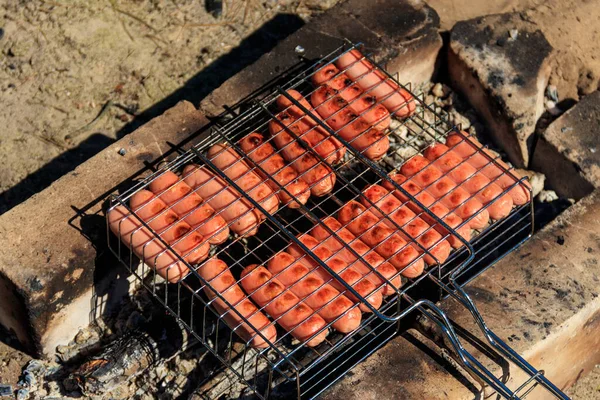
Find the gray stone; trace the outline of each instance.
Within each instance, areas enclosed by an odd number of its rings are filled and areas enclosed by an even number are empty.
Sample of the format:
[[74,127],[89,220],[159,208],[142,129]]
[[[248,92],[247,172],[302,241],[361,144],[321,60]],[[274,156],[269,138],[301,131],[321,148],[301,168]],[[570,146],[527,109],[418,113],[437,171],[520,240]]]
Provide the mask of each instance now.
[[[135,285],[106,248],[106,227],[101,203],[115,186],[139,173],[145,161],[154,161],[170,149],[167,141],[178,144],[209,122],[189,102],[182,102],[115,143],[55,182],[51,186],[0,216],[0,324],[13,331],[30,352],[48,356],[54,353],[56,347],[69,342],[77,332],[119,302]],[[125,155],[118,154],[121,147],[127,151]]]
[[595,187],[600,187],[600,92],[597,91],[585,97],[578,103],[564,114],[549,125],[538,141],[533,154],[532,163],[533,168],[546,174],[548,186],[562,196],[579,199],[587,194]]
[[[537,121],[544,111],[544,94],[551,70],[550,63],[552,48],[540,30],[532,23],[522,20],[518,14],[502,14],[483,17],[457,23],[451,31],[448,59],[448,68],[453,87],[465,95],[490,128],[490,135],[497,145],[505,150],[511,162],[520,167],[528,166],[530,137],[534,133]],[[516,37],[509,34],[514,28],[518,30]]]
[[233,106],[242,98],[250,94],[284,71],[298,64],[299,57],[295,50],[299,45],[305,49],[303,56],[309,60],[316,59],[328,54],[343,44],[346,38],[356,43],[361,42],[378,63],[384,64],[389,72],[398,73],[400,82],[410,84],[414,87],[430,80],[435,71],[436,61],[443,42],[438,32],[439,18],[435,11],[420,0],[380,0],[375,3],[358,0],[348,0],[337,5],[309,23],[285,39],[256,62],[231,78],[202,101],[199,108],[207,115],[212,116],[218,115],[224,111],[224,106]]

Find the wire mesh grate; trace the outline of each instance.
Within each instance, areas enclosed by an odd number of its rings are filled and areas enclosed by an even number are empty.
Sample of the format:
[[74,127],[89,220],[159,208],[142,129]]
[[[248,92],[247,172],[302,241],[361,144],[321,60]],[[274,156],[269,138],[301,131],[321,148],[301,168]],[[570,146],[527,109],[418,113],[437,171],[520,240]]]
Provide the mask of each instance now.
[[[529,194],[529,186],[493,153],[475,143],[448,120],[442,110],[425,102],[379,67],[347,79],[358,63],[377,64],[357,51],[361,46],[347,43],[278,85],[251,99],[247,110],[217,125],[193,147],[123,193],[112,197],[107,227],[110,248],[134,274],[142,258],[141,278],[146,289],[240,380],[262,397],[267,397],[274,385],[295,384],[298,396],[316,396],[355,365],[399,333],[401,320],[416,309],[440,324],[461,357],[466,353],[446,316],[430,299],[450,296],[459,297],[470,311],[479,314],[461,286],[523,242],[532,234],[533,218],[531,196],[504,216],[473,231],[468,227],[479,215],[499,205],[495,202],[518,189]],[[471,153],[451,168],[414,191],[420,171],[402,181],[390,177],[405,171],[401,167],[434,145],[443,145],[450,134]],[[379,80],[359,96],[343,100],[343,106],[326,117],[317,113],[319,106],[302,100],[322,96],[324,85],[315,85],[316,76],[348,55],[361,54],[350,65],[336,69],[329,79],[341,78],[350,89],[357,82],[377,76]],[[444,200],[463,186],[457,185],[444,196],[429,201],[422,195],[474,160],[501,173],[441,215],[431,210],[445,208]],[[310,309],[308,319],[322,320],[329,307],[343,299],[352,299],[351,305],[303,337],[299,333],[305,323],[289,326],[290,316],[308,302],[310,296],[300,297],[298,286],[309,275],[319,282],[312,293],[328,288],[333,295]],[[386,104],[400,89],[411,96],[412,115],[383,116],[372,124],[387,124],[365,146],[364,133],[351,137],[347,134],[350,124],[342,122],[349,109],[351,120],[365,119],[371,111]],[[294,151],[313,163],[307,168],[296,168],[297,181],[307,183],[303,193],[311,192],[302,202],[289,183],[271,180],[266,189],[266,177],[278,175],[286,165],[273,172],[258,153],[267,144],[291,166],[301,165],[298,157],[290,162],[288,152]],[[503,176],[511,180],[496,197],[451,227],[446,217],[500,181]],[[197,193],[213,208],[202,221],[184,226],[182,233],[169,240],[175,228],[157,228],[170,212],[177,215],[172,224],[193,220],[199,207],[182,207]],[[371,245],[364,252],[359,249],[373,231],[383,232],[383,243],[393,239],[400,243],[391,254]],[[485,382],[505,396],[513,393],[475,360],[470,360]],[[185,248],[186,241],[210,229],[212,233],[202,250]],[[385,199],[409,215],[403,222],[390,216]],[[308,271],[295,282],[285,283],[286,275],[295,265]],[[286,294],[298,300],[295,306],[273,315]],[[360,315],[358,324],[346,333],[339,328],[352,315]],[[293,261],[276,271],[270,268],[285,254],[292,253]],[[375,215],[378,223],[361,231],[352,221],[366,221]],[[259,301],[268,282],[278,295]],[[248,150],[241,141],[254,135],[259,145]],[[178,186],[190,187],[173,201],[160,201],[173,195]],[[333,138],[341,145],[324,154],[321,150]],[[267,283],[252,289],[249,283],[265,274]],[[379,200],[366,193],[366,188],[375,188],[385,195]],[[549,388],[550,383],[535,371],[531,378]],[[381,95],[381,87],[393,83],[398,91]],[[263,327],[252,324],[264,315],[270,316]],[[286,117],[295,112],[304,116],[286,124]],[[363,271],[360,280],[350,281],[350,272]],[[360,290],[362,284],[376,283],[374,290]],[[283,132],[292,139],[286,143],[277,142]],[[369,107],[354,106],[362,99],[369,99]],[[323,242],[339,246],[337,251],[328,251]],[[232,155],[241,157],[230,164],[222,164]],[[311,172],[324,171],[320,179],[310,177]],[[342,221],[341,214],[352,211],[349,220]],[[453,248],[446,246],[447,254],[438,249],[452,241]],[[250,176],[263,177],[252,186]],[[320,187],[327,177],[330,186],[325,190]],[[305,123],[305,130],[294,129],[297,123]],[[217,205],[229,196],[232,200],[224,206]],[[309,233],[321,235],[315,244]],[[417,222],[424,228],[418,231],[411,230]],[[217,217],[226,222],[214,228]],[[309,143],[309,137],[320,137],[320,141]],[[376,149],[383,142],[387,143],[383,152]],[[285,205],[274,198],[291,199]],[[427,236],[436,238],[433,243],[424,241]],[[368,257],[379,259],[376,267]],[[207,276],[209,266],[217,272]],[[121,219],[110,219],[118,211]],[[160,181],[172,182],[160,187]],[[228,279],[226,287],[217,287]],[[243,303],[250,311],[241,311]]]

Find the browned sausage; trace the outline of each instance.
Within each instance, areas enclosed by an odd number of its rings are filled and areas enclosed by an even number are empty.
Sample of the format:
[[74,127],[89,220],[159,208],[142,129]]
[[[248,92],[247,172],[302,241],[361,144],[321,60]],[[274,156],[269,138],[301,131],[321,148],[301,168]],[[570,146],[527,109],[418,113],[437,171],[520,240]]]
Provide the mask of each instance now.
[[270,143],[266,142],[261,134],[257,133],[251,133],[240,140],[239,144],[241,149],[268,174],[268,176],[258,169],[256,171],[271,187],[278,195],[283,204],[287,204],[291,208],[299,208],[301,204],[305,204],[310,196],[310,189],[305,181],[298,179],[297,173],[292,167],[287,165],[281,156],[275,150]]
[[294,118],[287,112],[278,113],[277,121],[269,121],[269,127],[270,133],[276,146],[280,149],[282,155],[298,173],[299,177],[309,185],[312,194],[317,197],[325,195],[333,190],[336,180],[336,176],[328,164],[319,160],[315,155],[305,149],[288,131],[289,130],[297,137],[301,137],[308,127],[305,123]]
[[[371,207],[371,211],[390,227],[395,230],[401,227],[404,232],[428,250],[431,256],[425,255],[425,262],[431,265],[437,262],[441,264],[445,262],[449,255],[451,250],[450,244],[444,240],[439,232],[429,226],[424,220],[419,217],[391,193],[379,185],[372,185],[363,190],[364,197],[360,199],[365,207]],[[376,208],[370,205],[375,204]]]
[[362,88],[356,83],[351,80],[345,73],[341,73],[334,64],[328,64],[314,73],[312,79],[315,86],[326,85],[337,91],[342,98],[347,101],[349,105],[355,113],[365,118],[365,120],[375,128],[381,131],[385,131],[390,126],[390,115],[386,107],[378,103],[376,96],[369,94],[365,94]]
[[[204,287],[205,294],[212,300],[212,304],[219,314],[219,317],[224,319],[228,326],[241,337],[244,341],[249,342],[252,347],[265,348],[275,343],[277,336],[275,325],[246,297],[225,263],[217,258],[211,258],[199,267],[198,272],[210,285]],[[222,300],[216,294],[218,293],[239,313],[235,312]],[[238,313],[247,320],[249,324],[243,322]],[[262,333],[262,338],[258,333]]]
[[339,162],[343,159],[346,149],[338,139],[328,133],[319,123],[325,124],[313,109],[307,100],[296,90],[291,89],[286,92],[313,114],[318,121],[307,115],[303,111],[284,96],[279,96],[276,101],[281,110],[289,113],[299,120],[307,126],[301,138],[304,142],[308,143],[321,157],[331,164]]
[[367,60],[363,56],[358,50],[354,49],[340,56],[335,62],[338,68],[345,72],[348,76],[359,84],[366,92],[375,96],[388,109],[391,114],[394,114],[400,118],[405,118],[413,114],[416,109],[416,104],[412,95],[407,91],[399,86],[391,79],[378,70]]
[[272,276],[268,270],[258,265],[250,265],[242,271],[241,285],[251,298],[294,337],[312,347],[316,346],[324,341],[328,333],[326,321],[290,291],[285,289],[284,285]]
[[259,225],[261,221],[260,213],[246,200],[241,198],[241,195],[222,180],[205,167],[200,167],[193,164],[188,164],[183,171],[183,176],[186,183],[190,186],[216,210],[220,213],[230,226],[231,230],[239,235],[250,236],[256,234]]
[[385,258],[405,276],[411,278],[419,276],[424,271],[424,263],[420,257],[420,252],[411,244],[407,243],[404,239],[393,230],[388,227],[382,222],[376,216],[357,201],[352,200],[342,207],[338,213],[338,219],[346,228]]
[[[350,231],[345,228],[333,217],[327,217],[322,220],[322,224],[317,224],[310,232],[311,236],[322,242],[331,252],[340,257],[350,265],[356,268],[362,274],[378,286],[385,283],[377,274],[373,273],[373,269],[377,270],[381,276],[391,284],[384,287],[383,294],[387,296],[397,293],[397,289],[402,285],[401,278],[397,270],[381,256],[362,241],[354,236]],[[351,251],[349,251],[348,246],[354,250],[361,258],[361,260],[357,259]],[[337,235],[337,238],[331,235],[323,226],[326,226]]]
[[348,104],[342,97],[338,96],[334,90],[327,86],[321,86],[311,94],[311,103],[319,115],[345,140],[353,147],[359,151],[366,157],[373,160],[379,160],[384,156],[389,148],[389,138],[381,131],[372,127],[363,117],[358,115]]
[[229,229],[226,222],[222,216],[217,214],[214,209],[210,204],[206,203],[200,195],[193,191],[191,187],[171,171],[166,171],[149,183],[149,189],[156,194],[181,218],[193,227],[208,240],[211,244],[219,244],[224,242],[229,237]]
[[353,302],[325,281],[317,274],[301,262],[296,261],[295,257],[285,252],[280,252],[269,260],[268,267],[269,271],[303,301],[317,312],[327,323],[332,323],[332,327],[340,332],[347,333],[358,328],[362,319],[360,311]]
[[[265,182],[230,146],[223,144],[215,144],[209,148],[207,155],[215,166],[222,171],[233,181],[248,195],[258,203],[270,214],[275,214],[279,207],[279,199],[271,189]],[[261,213],[259,213],[262,219],[267,218]]]
[[[333,255],[333,253],[311,236],[307,234],[298,235],[298,239],[310,249],[316,257],[322,261],[338,275],[339,279],[343,280],[349,285],[364,299],[374,308],[377,309],[382,305],[382,294],[375,284],[366,278],[353,267],[350,266],[339,257]],[[306,254],[300,247],[295,244],[291,244],[288,249],[288,253],[296,257],[319,274],[324,281],[331,281],[331,285],[354,301],[359,303],[361,310],[365,312],[371,312],[371,308],[364,304],[355,296],[347,290],[345,286],[336,279],[332,279],[331,275],[314,260],[306,255]]]
[[174,253],[168,249],[123,206],[118,205],[109,211],[107,216],[111,231],[116,235],[141,259],[158,273],[162,277],[173,283],[177,283],[187,275],[190,271],[184,262],[180,261]]

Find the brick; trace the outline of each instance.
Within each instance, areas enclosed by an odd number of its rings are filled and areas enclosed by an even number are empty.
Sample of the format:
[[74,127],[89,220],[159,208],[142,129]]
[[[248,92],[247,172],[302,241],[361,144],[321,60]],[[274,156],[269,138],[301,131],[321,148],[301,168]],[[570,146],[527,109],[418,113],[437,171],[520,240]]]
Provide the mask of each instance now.
[[[600,191],[597,190],[566,211],[517,250],[486,271],[467,286],[467,290],[490,328],[535,367],[544,370],[547,377],[561,389],[567,388],[593,368],[600,360],[600,300],[599,296],[600,266],[598,261],[600,252],[600,228],[597,223],[600,216]],[[328,391],[324,398],[329,400],[351,398],[380,399],[474,399],[479,388],[449,357],[450,352],[441,344],[439,331],[431,329],[431,324],[423,324],[420,328],[428,337],[417,334],[412,330],[391,342],[353,370],[353,374]],[[445,300],[440,305],[447,313],[454,325],[475,334],[475,338],[486,344],[473,319],[464,308],[452,300]],[[479,360],[499,376],[501,371],[497,364],[475,348],[462,336],[466,348]],[[526,379],[512,366],[508,386],[514,389]],[[549,398],[544,390],[536,388],[526,399]]]
[[[50,356],[57,345],[65,343],[72,339],[79,329],[87,325],[92,317],[101,315],[119,302],[132,286],[124,270],[106,248],[106,225],[101,203],[116,185],[139,173],[144,161],[153,161],[169,150],[167,142],[180,143],[208,122],[189,102],[180,102],[174,107],[115,143],[55,182],[51,186],[0,216],[0,324],[13,331],[30,352]],[[81,217],[76,211],[89,206]],[[125,155],[119,155],[119,149],[125,149]]]
[[422,1],[403,1],[383,0],[366,2],[358,0],[349,0],[338,5],[316,18],[280,43],[256,62],[228,80],[200,103],[199,107],[206,115],[215,116],[223,112],[223,106],[233,106],[242,98],[250,94],[283,72],[298,64],[299,58],[294,49],[299,45],[305,48],[304,58],[311,60],[320,58],[343,44],[345,38],[365,44],[366,48],[379,63],[386,64],[389,72],[398,73],[400,82],[411,83],[413,87],[431,79],[442,42],[438,32],[439,18],[436,12]]
[[[448,58],[448,70],[453,87],[466,96],[470,103],[483,118],[489,127],[489,133],[496,144],[505,150],[511,162],[520,167],[528,166],[530,139],[535,130],[536,124],[544,109],[543,100],[551,69],[550,65],[552,48],[542,33],[535,24],[522,20],[518,14],[501,14],[483,17],[457,23],[451,31]],[[510,32],[517,33],[514,38],[510,36]]]
[[585,97],[567,112],[551,123],[541,136],[536,145],[532,160],[532,167],[546,174],[548,186],[555,190],[561,196],[578,199],[584,196],[600,185],[600,115],[600,92],[597,91]]

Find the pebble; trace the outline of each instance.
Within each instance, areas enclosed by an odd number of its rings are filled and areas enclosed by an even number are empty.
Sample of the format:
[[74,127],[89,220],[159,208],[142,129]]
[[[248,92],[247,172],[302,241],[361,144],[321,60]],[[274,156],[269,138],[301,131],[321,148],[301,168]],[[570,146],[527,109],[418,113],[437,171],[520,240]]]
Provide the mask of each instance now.
[[79,388],[75,379],[74,379],[70,377],[63,380],[63,385],[64,389],[71,392],[73,391],[77,391]]
[[545,103],[545,107],[546,109],[551,115],[556,116],[560,115],[564,112],[559,108],[557,107],[555,102],[551,100],[546,100]]
[[446,93],[445,94],[443,86],[441,83],[437,83],[433,86],[432,90],[432,94],[437,97],[440,98],[445,97]]
[[551,202],[559,199],[556,193],[552,190],[542,190],[539,194],[537,199],[541,202]]
[[554,85],[548,85],[546,89],[546,97],[555,102],[558,102],[558,91],[556,86]]
[[518,37],[519,32],[518,29],[513,29],[509,30],[509,36],[512,41],[516,40]]
[[12,397],[13,395],[13,389],[11,385],[1,384],[0,385],[0,397],[8,396]]
[[83,344],[86,343],[91,336],[90,331],[86,329],[84,330],[80,330],[75,337],[75,343],[79,344]]

